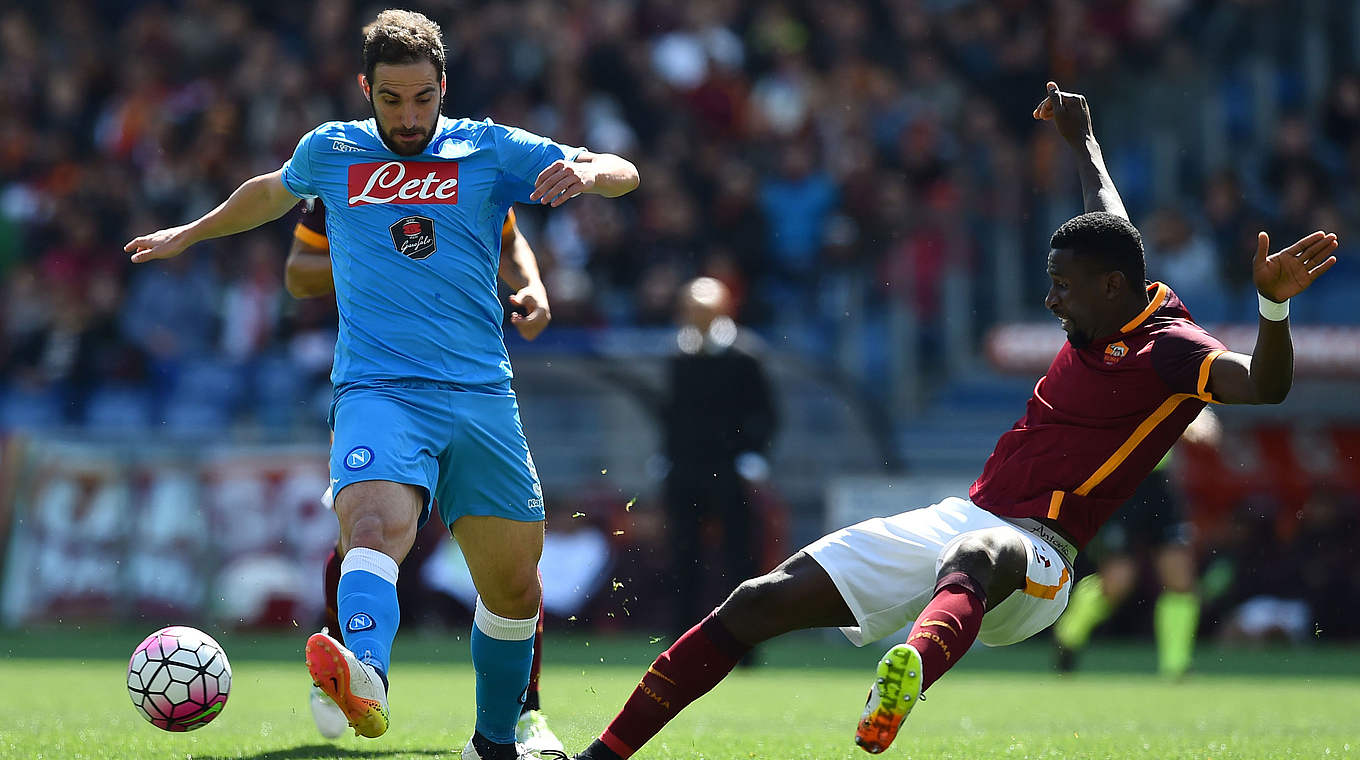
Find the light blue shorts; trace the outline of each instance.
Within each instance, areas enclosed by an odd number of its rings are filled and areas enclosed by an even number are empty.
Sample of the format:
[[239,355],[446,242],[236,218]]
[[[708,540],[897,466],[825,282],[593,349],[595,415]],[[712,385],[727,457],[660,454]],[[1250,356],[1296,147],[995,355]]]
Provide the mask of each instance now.
[[330,463],[331,483],[336,497],[350,483],[379,480],[415,485],[425,490],[426,502],[418,522],[422,527],[435,508],[446,527],[463,515],[495,516],[523,522],[544,521],[542,490],[520,421],[516,397],[507,385],[471,387],[416,381],[351,384],[336,390],[328,419],[334,434]]

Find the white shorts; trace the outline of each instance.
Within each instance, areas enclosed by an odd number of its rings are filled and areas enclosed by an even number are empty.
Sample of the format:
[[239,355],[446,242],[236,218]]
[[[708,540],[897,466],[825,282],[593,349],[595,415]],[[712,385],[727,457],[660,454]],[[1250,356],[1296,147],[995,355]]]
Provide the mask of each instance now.
[[840,629],[858,647],[882,638],[912,623],[933,596],[938,572],[950,545],[972,531],[1000,527],[1011,529],[1024,541],[1029,559],[1025,589],[1017,591],[985,614],[977,640],[991,647],[1019,642],[1047,628],[1060,616],[1068,601],[1074,553],[1070,545],[1031,521],[1008,521],[959,498],[950,497],[933,506],[860,522],[819,539],[803,549],[827,571],[859,625]]

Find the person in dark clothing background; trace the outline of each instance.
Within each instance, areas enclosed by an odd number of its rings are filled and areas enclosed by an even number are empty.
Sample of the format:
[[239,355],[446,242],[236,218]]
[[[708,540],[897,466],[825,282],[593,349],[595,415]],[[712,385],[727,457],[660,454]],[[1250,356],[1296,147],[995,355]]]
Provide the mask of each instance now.
[[[676,602],[672,608],[677,632],[715,606],[728,586],[759,571],[760,541],[748,483],[763,480],[769,468],[765,458],[777,424],[772,391],[750,340],[734,322],[732,300],[726,287],[716,279],[702,276],[681,288],[678,307],[678,350],[669,363],[667,395],[663,404],[665,452],[670,462],[665,484],[666,526],[672,553],[669,583],[674,584]],[[716,556],[706,536],[710,526],[721,530]]]

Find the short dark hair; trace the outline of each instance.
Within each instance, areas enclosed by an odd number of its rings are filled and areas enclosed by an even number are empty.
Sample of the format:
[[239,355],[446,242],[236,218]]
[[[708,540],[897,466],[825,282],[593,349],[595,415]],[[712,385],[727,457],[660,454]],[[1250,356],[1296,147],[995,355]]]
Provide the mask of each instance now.
[[1078,257],[1093,263],[1105,272],[1120,271],[1134,288],[1141,288],[1146,279],[1144,249],[1140,233],[1127,219],[1107,212],[1090,212],[1073,218],[1062,224],[1052,236],[1050,246],[1053,250],[1070,249]]
[[364,27],[362,52],[364,72],[371,84],[376,65],[380,63],[405,64],[428,60],[434,65],[439,76],[444,77],[446,65],[446,55],[439,26],[423,14],[414,11],[389,9],[379,13],[375,20]]

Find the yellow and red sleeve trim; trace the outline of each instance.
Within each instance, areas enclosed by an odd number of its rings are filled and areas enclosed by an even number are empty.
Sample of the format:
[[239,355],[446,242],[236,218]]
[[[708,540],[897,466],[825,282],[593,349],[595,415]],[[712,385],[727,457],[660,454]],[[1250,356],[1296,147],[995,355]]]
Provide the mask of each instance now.
[[1207,388],[1209,380],[1211,368],[1213,363],[1218,357],[1227,352],[1223,350],[1216,350],[1209,353],[1201,363],[1199,370],[1196,391],[1197,397],[1204,401],[1212,403],[1221,403],[1212,397]]
[[501,230],[502,242],[502,247],[513,245],[515,239],[516,227],[516,216],[512,207],[508,211]]
[[329,250],[329,245],[327,236],[316,231],[299,222],[294,229],[294,237],[301,242],[314,248],[325,250]]

